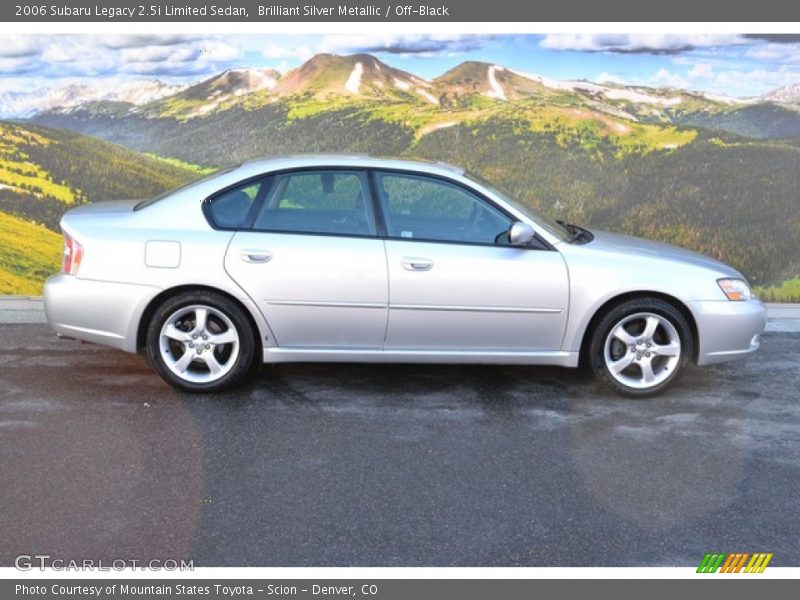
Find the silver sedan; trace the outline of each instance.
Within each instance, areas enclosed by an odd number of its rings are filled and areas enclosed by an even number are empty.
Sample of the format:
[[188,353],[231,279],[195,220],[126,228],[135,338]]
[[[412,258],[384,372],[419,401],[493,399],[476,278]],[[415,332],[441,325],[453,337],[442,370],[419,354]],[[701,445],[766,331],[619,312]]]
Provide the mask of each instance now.
[[305,156],[251,161],[151,200],[107,202],[78,207],[66,213],[61,222],[65,243],[62,272],[50,278],[45,285],[45,307],[50,326],[59,334],[131,352],[144,351],[156,371],[170,384],[187,391],[217,391],[241,381],[258,363],[309,361],[543,364],[573,367],[586,363],[612,390],[633,397],[653,395],[675,382],[689,362],[704,365],[743,357],[757,350],[766,321],[764,305],[753,296],[743,274],[716,260],[672,246],[551,221],[528,210],[485,182],[457,168],[439,163],[349,156]]

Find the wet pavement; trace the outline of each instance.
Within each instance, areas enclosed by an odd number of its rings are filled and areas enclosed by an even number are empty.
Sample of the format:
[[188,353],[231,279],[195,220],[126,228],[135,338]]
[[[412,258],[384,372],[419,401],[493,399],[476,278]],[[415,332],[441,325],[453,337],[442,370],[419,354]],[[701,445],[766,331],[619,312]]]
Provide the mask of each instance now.
[[761,352],[742,362],[690,370],[676,388],[656,400],[632,401],[610,395],[581,371],[541,367],[373,365],[284,365],[264,368],[252,382],[235,393],[213,396],[186,395],[170,389],[153,373],[142,357],[57,338],[42,324],[0,324],[0,565],[10,566],[17,554],[44,553],[67,559],[187,558],[205,566],[431,565],[629,566],[698,564],[706,552],[774,551],[773,566],[800,564],[800,333],[766,333]]

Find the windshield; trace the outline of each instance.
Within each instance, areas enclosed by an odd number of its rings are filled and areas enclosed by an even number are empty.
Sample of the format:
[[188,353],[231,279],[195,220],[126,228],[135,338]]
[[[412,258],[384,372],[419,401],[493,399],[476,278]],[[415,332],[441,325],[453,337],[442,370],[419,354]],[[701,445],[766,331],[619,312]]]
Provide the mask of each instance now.
[[474,181],[494,194],[541,226],[551,234],[563,241],[571,241],[574,235],[565,227],[550,218],[535,212],[515,200],[508,194],[494,184],[477,175],[469,172],[465,172],[465,176],[469,179]]

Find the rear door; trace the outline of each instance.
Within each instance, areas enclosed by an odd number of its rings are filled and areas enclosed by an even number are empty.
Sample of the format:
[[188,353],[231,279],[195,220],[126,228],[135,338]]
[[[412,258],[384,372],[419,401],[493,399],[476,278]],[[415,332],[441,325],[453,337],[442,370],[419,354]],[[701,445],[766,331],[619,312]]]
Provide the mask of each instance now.
[[280,346],[299,348],[343,348],[380,349],[383,345],[387,318],[388,286],[384,244],[376,235],[376,228],[366,172],[358,170],[331,170],[318,169],[288,172],[277,175],[270,181],[250,231],[237,231],[230,244],[225,262],[227,272],[260,306]]

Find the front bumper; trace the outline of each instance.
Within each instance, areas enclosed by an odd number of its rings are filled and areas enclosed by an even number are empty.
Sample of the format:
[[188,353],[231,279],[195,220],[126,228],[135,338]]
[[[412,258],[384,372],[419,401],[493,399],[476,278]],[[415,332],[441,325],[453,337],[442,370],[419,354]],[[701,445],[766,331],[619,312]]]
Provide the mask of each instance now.
[[760,345],[761,336],[766,325],[766,307],[760,300],[741,302],[723,300],[721,301],[699,301],[688,304],[697,324],[699,343],[697,364],[703,366],[743,358],[756,351]]
[[149,302],[161,291],[157,287],[80,279],[72,275],[58,274],[49,278],[44,287],[44,306],[48,323],[58,334],[104,345],[130,352],[137,351],[138,323]]

